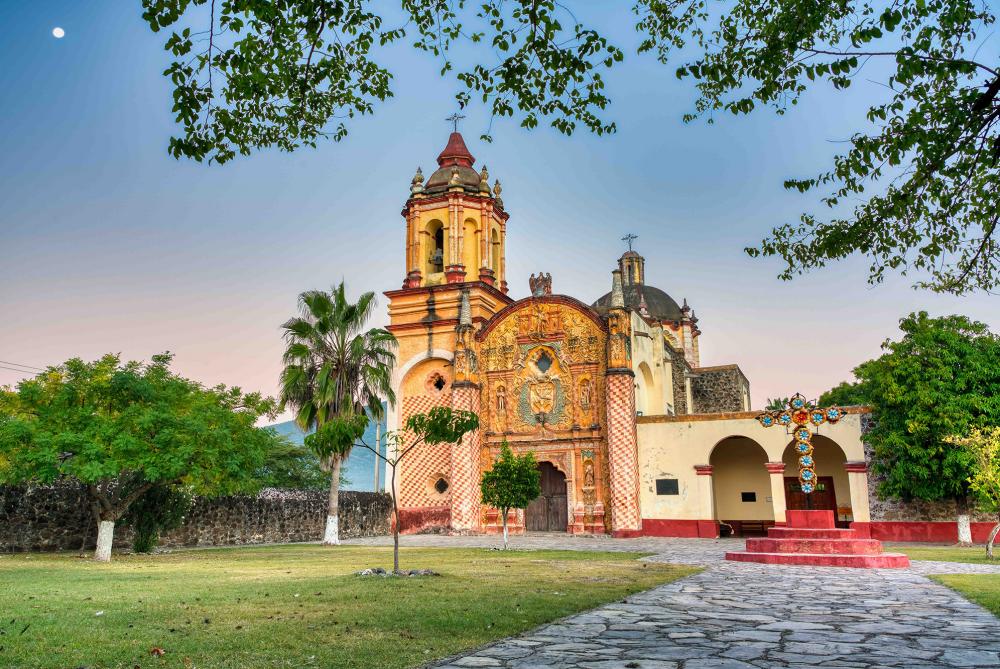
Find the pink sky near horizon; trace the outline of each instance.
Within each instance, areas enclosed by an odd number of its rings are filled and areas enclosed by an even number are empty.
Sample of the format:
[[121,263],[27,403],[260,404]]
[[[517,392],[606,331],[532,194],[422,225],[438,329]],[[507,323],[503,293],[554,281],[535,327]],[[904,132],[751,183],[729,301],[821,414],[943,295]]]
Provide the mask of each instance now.
[[[404,48],[389,56],[397,94],[372,116],[353,120],[348,140],[288,154],[265,151],[220,167],[173,160],[165,150],[174,125],[161,36],[153,36],[138,16],[111,6],[64,3],[59,12],[67,36],[55,41],[49,3],[22,3],[8,13],[15,37],[0,45],[0,55],[21,65],[0,72],[0,91],[7,111],[0,168],[0,361],[43,367],[75,356],[91,359],[111,351],[136,360],[170,349],[179,372],[208,384],[225,383],[274,395],[280,369],[281,323],[296,312],[296,294],[346,280],[351,294],[400,288],[403,277],[403,220],[399,214],[417,165],[428,175],[448,135],[455,89],[425,57]],[[898,319],[921,308],[935,315],[961,313],[1000,329],[1000,297],[981,294],[958,297],[913,290],[908,277],[891,276],[884,284],[868,286],[866,259],[855,256],[786,283],[775,278],[782,266],[773,259],[751,259],[742,251],[806,210],[825,216],[817,194],[784,191],[782,180],[822,172],[850,134],[864,128],[864,109],[881,88],[860,81],[845,94],[817,88],[782,118],[763,110],[746,117],[720,117],[714,125],[680,122],[694,100],[693,88],[650,59],[633,57],[607,77],[618,133],[598,138],[581,131],[568,138],[544,127],[530,133],[507,119],[493,122],[493,145],[477,138],[491,123],[483,109],[472,107],[462,128],[471,151],[501,183],[508,212],[507,267],[513,298],[528,296],[527,276],[540,270],[552,273],[554,290],[590,303],[608,290],[625,233],[639,234],[635,248],[647,258],[646,281],[691,304],[700,317],[702,364],[738,363],[750,380],[753,406],[799,391],[812,398],[849,377],[854,365],[878,355],[881,341],[898,335]],[[636,38],[628,17],[608,12],[609,31],[623,45]],[[0,363],[0,386],[23,377]],[[371,325],[385,325],[385,297]]]

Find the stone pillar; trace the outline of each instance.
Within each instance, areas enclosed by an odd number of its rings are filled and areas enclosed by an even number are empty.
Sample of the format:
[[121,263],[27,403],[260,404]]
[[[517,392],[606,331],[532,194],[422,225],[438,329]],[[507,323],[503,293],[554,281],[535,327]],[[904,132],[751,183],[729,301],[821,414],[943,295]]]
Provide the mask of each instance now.
[[[450,483],[452,528],[457,531],[477,531],[480,527],[480,466],[481,432],[483,428],[466,434],[460,442],[451,446],[451,479]],[[452,408],[456,410],[465,410],[480,414],[480,387],[474,383],[466,381],[452,384]]]
[[699,500],[699,520],[704,521],[715,521],[714,490],[713,480],[714,466],[706,464],[704,465],[695,465],[694,468],[698,477],[697,484],[697,488]]
[[871,520],[870,515],[868,477],[867,475],[868,469],[867,463],[863,461],[850,461],[845,463],[845,469],[848,475],[852,512],[854,522],[869,523]]
[[612,369],[607,372],[606,382],[607,434],[611,497],[611,524],[613,536],[622,537],[637,536],[641,534],[641,521],[639,507],[639,484],[635,413],[634,374],[630,369]]
[[766,462],[765,466],[769,474],[770,480],[772,504],[775,525],[782,525],[786,524],[786,513],[787,509],[784,480],[785,462]]

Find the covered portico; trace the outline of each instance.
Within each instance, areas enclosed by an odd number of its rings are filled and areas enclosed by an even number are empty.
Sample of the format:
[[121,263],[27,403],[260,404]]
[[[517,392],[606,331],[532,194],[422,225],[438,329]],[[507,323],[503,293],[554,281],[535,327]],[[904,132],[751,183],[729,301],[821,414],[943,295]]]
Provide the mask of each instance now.
[[[637,419],[643,532],[648,535],[671,536],[717,536],[721,522],[738,534],[765,533],[767,526],[785,524],[787,509],[805,507],[807,497],[797,487],[797,457],[791,447],[792,439],[784,428],[765,429],[758,423],[756,411],[676,416],[641,416]],[[867,469],[861,437],[861,416],[866,409],[852,407],[838,424],[823,425],[814,439],[816,471],[820,485],[809,502],[835,511],[841,524],[870,521]]]

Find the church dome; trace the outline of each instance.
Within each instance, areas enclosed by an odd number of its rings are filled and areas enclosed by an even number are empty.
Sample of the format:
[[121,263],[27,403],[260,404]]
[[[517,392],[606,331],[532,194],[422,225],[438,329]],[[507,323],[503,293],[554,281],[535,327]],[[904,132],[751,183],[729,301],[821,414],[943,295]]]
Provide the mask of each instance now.
[[[681,307],[670,295],[658,288],[643,284],[634,283],[622,285],[623,293],[626,306],[639,311],[644,300],[646,310],[653,319],[660,321],[680,321],[683,315]],[[610,308],[612,293],[608,292],[591,305],[599,312],[603,312]]]
[[439,167],[427,180],[422,192],[429,194],[445,193],[450,188],[456,185],[462,187],[465,191],[479,194],[481,190],[482,175],[473,168],[475,160],[467,147],[461,134],[457,132],[452,132],[446,146],[437,159]]
[[[625,306],[633,309],[644,315],[659,321],[680,321],[689,311],[686,305],[682,307],[669,295],[661,289],[645,284],[644,267],[644,258],[631,248],[620,257],[618,262],[622,280],[622,289]],[[601,312],[606,312],[611,306],[613,293],[609,292],[594,302],[593,307]],[[636,237],[629,235],[625,239],[630,242]]]

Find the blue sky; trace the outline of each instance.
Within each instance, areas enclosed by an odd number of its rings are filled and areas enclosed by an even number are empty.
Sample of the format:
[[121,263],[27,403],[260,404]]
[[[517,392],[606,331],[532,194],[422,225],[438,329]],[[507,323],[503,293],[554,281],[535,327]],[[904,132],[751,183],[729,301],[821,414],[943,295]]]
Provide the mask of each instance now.
[[[348,140],[290,154],[267,152],[215,167],[172,159],[165,150],[173,125],[163,37],[147,30],[137,2],[2,3],[0,88],[5,116],[0,149],[0,360],[38,366],[115,351],[136,359],[170,349],[180,371],[209,383],[225,382],[274,394],[280,363],[280,323],[293,313],[297,293],[346,279],[350,291],[398,289],[404,275],[401,208],[416,166],[428,172],[447,137],[456,83],[439,78],[434,58],[400,46],[383,61],[395,73],[395,97],[367,118],[354,120]],[[528,133],[509,120],[494,122],[492,146],[477,140],[490,121],[480,106],[470,109],[462,128],[473,155],[501,180],[509,213],[507,270],[514,298],[527,296],[527,275],[540,269],[552,273],[554,289],[590,302],[606,291],[626,231],[640,235],[635,247],[647,257],[647,281],[692,304],[701,319],[703,365],[738,362],[749,377],[756,407],[768,397],[801,391],[812,397],[847,377],[852,366],[877,354],[880,342],[896,334],[898,318],[915,309],[969,315],[999,327],[998,297],[955,298],[911,290],[905,278],[870,288],[864,258],[855,258],[788,283],[777,281],[778,261],[749,259],[741,249],[805,210],[820,213],[816,196],[785,192],[782,180],[821,172],[844,139],[862,128],[865,99],[883,92],[863,81],[847,95],[817,89],[783,118],[763,110],[748,117],[720,117],[715,125],[680,121],[695,101],[693,88],[651,58],[635,56],[631,13],[616,4],[599,12],[587,9],[627,53],[626,62],[606,78],[619,133],[605,138],[579,132],[569,139],[546,127]],[[19,373],[0,368],[0,385],[17,381]],[[55,25],[67,30],[64,40],[51,37]]]

